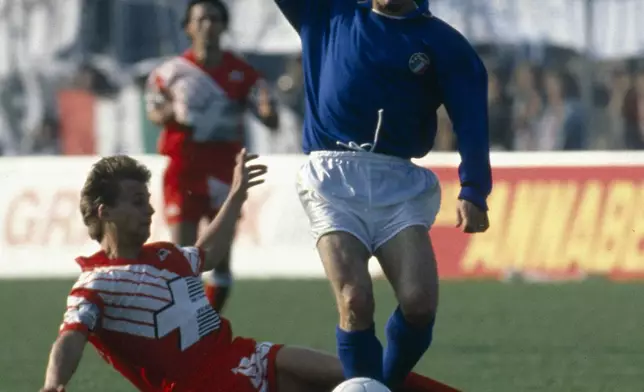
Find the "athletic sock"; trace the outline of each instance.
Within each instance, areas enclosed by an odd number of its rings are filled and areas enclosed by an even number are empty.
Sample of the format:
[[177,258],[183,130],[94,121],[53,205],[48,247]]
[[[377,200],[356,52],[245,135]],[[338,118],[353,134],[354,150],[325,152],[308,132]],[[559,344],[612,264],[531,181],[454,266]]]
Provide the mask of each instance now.
[[385,351],[383,365],[383,374],[385,382],[391,388],[395,388],[401,385],[429,347],[432,340],[434,320],[425,327],[421,328],[417,328],[408,323],[398,306],[389,319],[386,326],[387,347]]
[[354,331],[344,331],[338,326],[336,330],[337,351],[343,368],[344,375],[347,379],[358,377],[366,377],[381,381],[383,380],[383,349],[381,344],[375,334],[375,329],[373,325],[366,330]]

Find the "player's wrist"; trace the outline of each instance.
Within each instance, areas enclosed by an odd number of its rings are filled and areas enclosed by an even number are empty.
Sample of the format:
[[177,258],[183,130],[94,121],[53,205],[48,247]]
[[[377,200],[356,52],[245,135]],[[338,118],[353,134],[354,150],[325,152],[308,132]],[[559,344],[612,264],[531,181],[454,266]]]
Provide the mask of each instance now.
[[488,209],[486,198],[480,191],[475,188],[471,186],[462,186],[458,198],[460,200],[465,200],[473,204],[484,211],[487,211]]
[[48,382],[43,386],[42,391],[48,391],[65,392],[65,385],[61,383],[54,383]]
[[237,209],[241,210],[241,208],[247,197],[246,192],[245,192],[240,189],[241,190],[235,190],[231,191],[228,197],[227,203],[225,204],[228,204],[230,209]]

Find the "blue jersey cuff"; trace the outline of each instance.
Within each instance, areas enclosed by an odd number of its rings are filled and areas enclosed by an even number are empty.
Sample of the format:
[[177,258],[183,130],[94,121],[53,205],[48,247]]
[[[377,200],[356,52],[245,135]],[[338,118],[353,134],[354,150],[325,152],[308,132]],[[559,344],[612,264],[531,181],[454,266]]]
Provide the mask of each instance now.
[[487,211],[488,207],[486,202],[486,198],[478,191],[474,188],[470,186],[462,187],[458,197],[459,200],[464,200],[468,201],[485,211]]

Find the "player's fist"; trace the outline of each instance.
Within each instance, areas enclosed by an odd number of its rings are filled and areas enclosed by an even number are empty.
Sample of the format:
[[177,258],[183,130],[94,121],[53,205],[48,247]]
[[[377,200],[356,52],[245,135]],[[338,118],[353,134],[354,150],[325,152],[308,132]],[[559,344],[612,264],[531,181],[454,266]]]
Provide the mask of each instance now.
[[260,164],[248,164],[259,157],[255,154],[248,154],[245,148],[242,151],[236,156],[236,164],[231,185],[231,196],[240,201],[246,200],[248,188],[249,189],[266,181],[262,178],[267,172],[267,166]]
[[457,223],[456,227],[461,228],[462,231],[466,233],[481,233],[486,231],[489,227],[489,221],[487,212],[481,209],[472,203],[466,200],[459,200],[457,211]]

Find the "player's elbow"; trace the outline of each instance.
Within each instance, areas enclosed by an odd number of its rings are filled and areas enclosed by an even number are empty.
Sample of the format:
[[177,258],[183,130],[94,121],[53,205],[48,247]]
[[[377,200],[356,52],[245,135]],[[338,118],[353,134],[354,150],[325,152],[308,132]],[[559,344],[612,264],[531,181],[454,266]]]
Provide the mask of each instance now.
[[58,337],[54,343],[54,347],[60,347],[60,349],[66,352],[82,352],[87,341],[87,333],[83,331],[79,330],[68,330],[62,332]]

